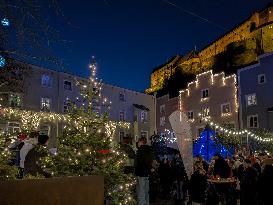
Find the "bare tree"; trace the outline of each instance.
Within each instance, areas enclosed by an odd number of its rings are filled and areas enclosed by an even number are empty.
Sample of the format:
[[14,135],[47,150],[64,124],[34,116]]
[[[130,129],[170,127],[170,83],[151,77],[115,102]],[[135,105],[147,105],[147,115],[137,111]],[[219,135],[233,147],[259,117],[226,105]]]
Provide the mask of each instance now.
[[70,24],[66,19],[62,11],[58,0],[0,0],[0,20],[7,20],[9,25],[5,26],[1,25],[0,34],[0,54],[5,57],[10,57],[25,61],[45,61],[55,63],[60,68],[64,66],[60,58],[55,57],[50,46],[61,43],[63,46],[67,46],[68,41],[61,39],[59,30],[52,26],[56,19],[63,19],[66,23]]

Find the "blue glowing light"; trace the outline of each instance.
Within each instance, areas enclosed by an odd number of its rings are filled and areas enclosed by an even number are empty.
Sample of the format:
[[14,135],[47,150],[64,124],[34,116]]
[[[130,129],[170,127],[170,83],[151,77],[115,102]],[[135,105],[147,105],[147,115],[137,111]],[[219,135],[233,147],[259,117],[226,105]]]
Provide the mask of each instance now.
[[6,62],[5,58],[1,55],[0,56],[0,66],[1,68],[5,66]]
[[1,21],[1,25],[6,27],[10,25],[9,19],[5,18],[4,17]]
[[217,141],[216,133],[212,130],[208,128],[206,128],[201,134],[198,140],[194,143],[193,150],[193,156],[201,155],[207,161],[211,161],[212,157],[217,153],[221,154],[225,159],[227,156],[231,157],[233,153],[233,151],[232,150],[228,150],[222,145],[218,142]]

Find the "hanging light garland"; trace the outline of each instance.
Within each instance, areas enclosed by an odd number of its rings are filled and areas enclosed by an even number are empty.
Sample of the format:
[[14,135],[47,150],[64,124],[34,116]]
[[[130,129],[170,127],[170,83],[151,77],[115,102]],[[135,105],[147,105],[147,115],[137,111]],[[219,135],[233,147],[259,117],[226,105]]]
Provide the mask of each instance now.
[[271,143],[273,142],[273,138],[263,138],[246,129],[241,131],[236,131],[229,129],[225,128],[214,122],[205,117],[202,119],[209,124],[212,127],[216,130],[227,134],[230,135],[241,136],[245,134],[246,134],[256,140],[262,142],[266,142]]

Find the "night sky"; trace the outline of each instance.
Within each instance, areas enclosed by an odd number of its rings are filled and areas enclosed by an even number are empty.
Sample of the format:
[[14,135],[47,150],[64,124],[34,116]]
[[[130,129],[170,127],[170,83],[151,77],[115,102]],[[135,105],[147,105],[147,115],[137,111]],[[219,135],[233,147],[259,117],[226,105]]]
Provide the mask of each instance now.
[[[245,20],[254,11],[264,8],[270,1],[264,0],[167,0],[178,6],[180,9],[161,0],[91,0],[87,1],[62,1],[63,13],[70,23],[64,23],[59,29],[63,38],[72,42],[69,46],[69,50],[65,47],[60,47],[55,50],[56,54],[63,59],[69,72],[81,76],[88,76],[88,65],[92,55],[96,57],[98,64],[98,77],[107,83],[133,90],[142,91],[150,85],[150,74],[153,69],[161,64],[165,63],[171,56],[178,54],[185,54],[196,47],[200,49],[204,47],[218,37],[228,31],[223,28],[230,29]],[[203,20],[193,15],[198,15],[207,20]],[[185,10],[195,13],[192,15],[188,14]]]

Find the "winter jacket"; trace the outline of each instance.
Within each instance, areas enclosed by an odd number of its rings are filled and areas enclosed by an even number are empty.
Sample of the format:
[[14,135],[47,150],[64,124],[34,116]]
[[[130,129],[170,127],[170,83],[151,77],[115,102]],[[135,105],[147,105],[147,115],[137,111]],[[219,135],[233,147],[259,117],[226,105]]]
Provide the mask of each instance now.
[[137,151],[135,163],[135,172],[136,176],[143,177],[148,177],[150,173],[152,167],[152,163],[153,159],[154,159],[152,150],[151,146],[146,145],[141,145]]
[[199,170],[196,170],[192,175],[190,181],[190,185],[189,189],[191,197],[191,199],[193,202],[202,203],[205,201],[205,194],[207,182],[207,179],[205,175],[201,174]]
[[24,164],[26,156],[28,153],[28,152],[34,147],[32,146],[37,144],[37,138],[30,138],[25,140],[24,139],[24,144],[20,151],[20,167],[23,168],[24,168]]
[[48,177],[51,175],[47,173],[40,167],[39,161],[41,158],[46,156],[48,154],[44,151],[42,152],[38,151],[37,147],[41,145],[36,145],[38,146],[33,147],[28,153],[25,159],[25,164],[24,173],[25,175],[30,174],[34,176],[38,175],[36,174],[45,175],[43,176]]

